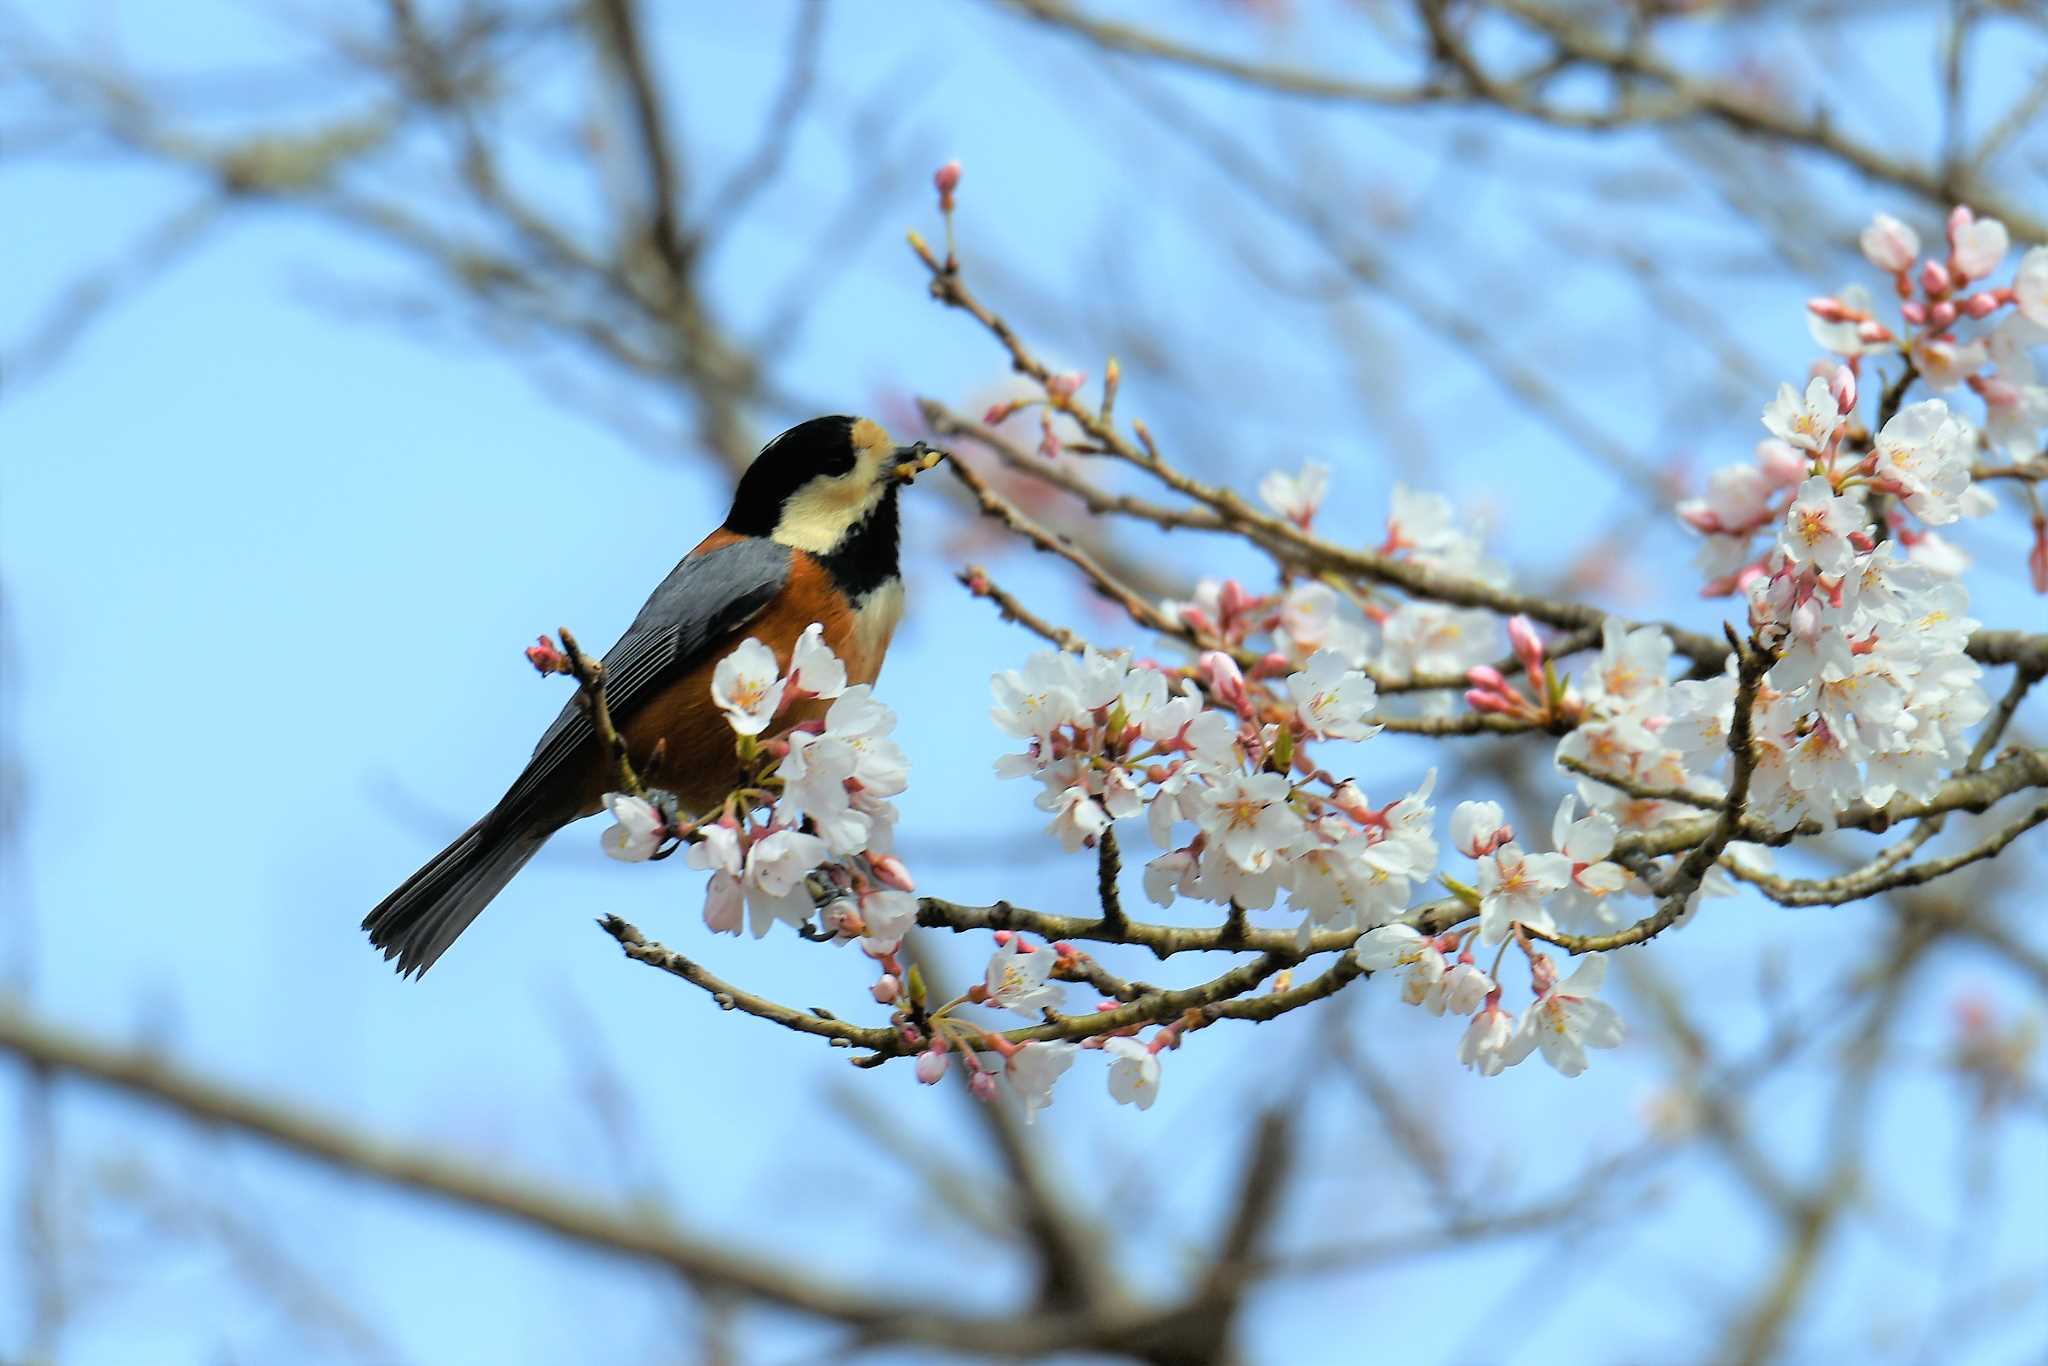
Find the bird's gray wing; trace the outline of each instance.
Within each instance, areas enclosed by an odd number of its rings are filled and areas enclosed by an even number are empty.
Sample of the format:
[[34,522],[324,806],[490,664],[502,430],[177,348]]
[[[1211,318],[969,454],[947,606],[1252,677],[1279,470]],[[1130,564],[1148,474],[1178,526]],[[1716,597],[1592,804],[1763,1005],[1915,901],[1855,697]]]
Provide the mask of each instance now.
[[[700,663],[708,651],[753,620],[784,586],[790,573],[791,551],[769,540],[752,538],[682,560],[655,590],[621,638],[603,658],[605,696],[612,719],[621,725],[668,680]],[[501,804],[500,810],[523,810],[578,751],[595,744],[593,723],[579,696],[568,703],[543,735],[528,766]]]

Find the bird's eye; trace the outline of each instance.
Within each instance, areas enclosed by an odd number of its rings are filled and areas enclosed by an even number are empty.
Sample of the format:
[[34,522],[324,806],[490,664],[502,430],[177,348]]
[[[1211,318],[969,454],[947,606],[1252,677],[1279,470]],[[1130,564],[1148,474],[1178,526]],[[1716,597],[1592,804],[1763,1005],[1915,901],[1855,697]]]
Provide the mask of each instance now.
[[821,472],[828,477],[841,477],[853,472],[856,464],[856,454],[851,447],[846,447],[834,451],[824,456],[821,462]]

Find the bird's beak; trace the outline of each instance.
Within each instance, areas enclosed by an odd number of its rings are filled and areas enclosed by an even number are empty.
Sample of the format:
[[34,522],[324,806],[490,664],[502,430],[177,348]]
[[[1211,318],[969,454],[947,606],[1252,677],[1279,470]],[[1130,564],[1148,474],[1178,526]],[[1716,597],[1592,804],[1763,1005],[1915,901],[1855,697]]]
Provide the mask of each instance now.
[[917,475],[935,466],[947,454],[920,441],[915,444],[896,448],[890,469],[891,476],[907,484],[913,481]]

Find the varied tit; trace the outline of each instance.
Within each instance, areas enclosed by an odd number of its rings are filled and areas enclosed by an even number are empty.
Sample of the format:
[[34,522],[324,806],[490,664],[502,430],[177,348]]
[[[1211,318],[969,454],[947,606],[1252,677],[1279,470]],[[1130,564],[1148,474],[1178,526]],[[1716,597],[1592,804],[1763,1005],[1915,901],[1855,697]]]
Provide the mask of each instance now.
[[[899,489],[942,457],[922,443],[901,447],[874,421],[834,415],[806,421],[769,442],[744,473],[725,521],[693,549],[660,584],[601,664],[608,710],[646,784],[675,793],[684,812],[699,813],[717,806],[743,779],[731,730],[711,698],[715,664],[749,635],[769,645],[786,671],[795,642],[813,622],[822,625],[824,641],[844,663],[850,685],[874,681],[904,606],[899,569]],[[362,923],[373,944],[405,974],[424,973],[560,827],[600,810],[616,773],[581,696],[570,701],[541,738],[529,763],[497,805],[377,906]]]

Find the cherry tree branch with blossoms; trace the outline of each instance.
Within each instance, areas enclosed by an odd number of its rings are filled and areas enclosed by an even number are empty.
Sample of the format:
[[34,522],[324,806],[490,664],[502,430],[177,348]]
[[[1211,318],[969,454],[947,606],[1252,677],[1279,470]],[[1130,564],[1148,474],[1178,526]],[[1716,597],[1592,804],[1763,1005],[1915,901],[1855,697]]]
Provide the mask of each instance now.
[[[1111,1096],[1146,1109],[1163,1081],[1163,1055],[1220,1020],[1263,1021],[1315,1005],[1372,974],[1396,974],[1404,1001],[1468,1019],[1457,1055],[1488,1076],[1538,1054],[1568,1077],[1624,1038],[1622,1018],[1599,994],[1610,956],[1659,938],[1744,882],[1783,906],[1838,904],[1924,883],[1997,855],[2048,817],[2040,803],[1952,855],[1914,859],[1947,818],[2048,786],[2048,749],[1996,747],[2048,663],[2048,634],[1983,629],[1970,615],[1962,561],[1937,529],[1996,509],[1985,483],[2008,480],[2030,512],[2035,588],[2048,593],[2048,540],[2035,487],[2048,401],[2029,354],[2048,337],[2048,246],[2027,251],[2010,285],[1992,283],[2010,250],[2003,224],[1956,209],[1943,255],[1925,258],[1910,227],[1880,214],[1861,243],[1898,300],[1890,316],[1857,284],[1807,303],[1810,334],[1830,358],[1767,403],[1754,460],[1720,470],[1674,513],[1699,536],[1703,593],[1743,604],[1720,638],[1517,589],[1445,497],[1395,486],[1383,538],[1355,546],[1316,531],[1329,470],[1268,473],[1251,500],[1176,467],[1143,422],[1113,416],[1122,370],[1112,359],[1093,407],[1082,374],[1056,371],[966,284],[955,222],[960,170],[937,174],[946,251],[909,236],[936,301],[978,323],[1036,393],[998,404],[977,423],[926,399],[931,434],[962,443],[950,465],[986,519],[1070,568],[1164,656],[1101,649],[970,566],[959,582],[1052,647],[992,676],[993,723],[1015,742],[997,777],[1030,779],[1062,851],[1096,858],[1095,915],[919,896],[892,840],[910,760],[890,737],[896,717],[866,686],[852,687],[815,628],[784,670],[751,639],[720,664],[713,690],[751,777],[720,809],[685,822],[664,794],[640,791],[623,757],[606,850],[636,860],[687,845],[688,863],[711,874],[703,918],[716,933],[789,927],[806,940],[861,945],[886,1022],[858,1024],[740,989],[614,916],[601,922],[629,956],[692,982],[721,1006],[850,1048],[863,1068],[908,1056],[926,1084],[958,1069],[977,1098],[1009,1094],[1030,1118],[1083,1050],[1106,1054]],[[1382,734],[1548,736],[1563,783],[1546,850],[1518,836],[1495,799],[1460,794],[1447,824],[1455,871],[1439,855],[1436,773],[1389,799],[1339,770],[1372,767],[1371,740]],[[1110,518],[1248,544],[1271,562],[1271,585],[1203,579],[1188,598],[1152,602],[1090,551],[1029,514],[965,456],[969,448]],[[1769,852],[1841,830],[1896,838],[1861,866],[1824,879],[1780,876]],[[915,928],[989,937],[995,947],[979,982],[944,991],[904,947]],[[1235,958],[1212,978],[1177,988],[1130,982],[1080,945]],[[1209,925],[1140,919],[1125,906],[1118,823],[1142,821],[1159,852],[1141,870],[1145,900],[1165,911],[1185,900],[1215,908]],[[565,638],[567,661],[603,725],[602,687]],[[1527,969],[1526,1003],[1506,1005],[1509,953]],[[1030,411],[1042,438],[1030,452],[1002,429]],[[1987,666],[2014,671],[1995,708],[1980,685]],[[1984,402],[1975,424],[1942,397],[1965,390]],[[829,703],[823,721],[789,724],[799,701]],[[1157,489],[1143,497],[1112,484],[1118,469]],[[1864,380],[1885,363],[1899,366],[1866,402]],[[1087,1010],[1069,1011],[1070,985],[1096,994]],[[1580,959],[1566,974],[1542,945]]]

